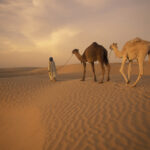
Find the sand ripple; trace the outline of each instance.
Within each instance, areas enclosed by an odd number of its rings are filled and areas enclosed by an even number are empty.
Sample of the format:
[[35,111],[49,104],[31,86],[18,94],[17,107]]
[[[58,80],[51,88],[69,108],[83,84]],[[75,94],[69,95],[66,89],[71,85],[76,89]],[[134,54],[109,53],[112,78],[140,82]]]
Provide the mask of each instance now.
[[78,150],[150,150],[150,80],[148,72],[144,80],[135,88],[130,88],[125,86],[121,77],[121,76],[116,73],[112,74],[111,81],[103,84],[94,83],[92,77],[88,76],[85,82],[79,82],[80,73],[75,74],[70,72],[67,75],[67,69],[60,75],[60,79],[58,82],[54,83],[49,82],[47,74],[40,74],[29,76],[24,76],[9,78],[0,78],[0,150]]

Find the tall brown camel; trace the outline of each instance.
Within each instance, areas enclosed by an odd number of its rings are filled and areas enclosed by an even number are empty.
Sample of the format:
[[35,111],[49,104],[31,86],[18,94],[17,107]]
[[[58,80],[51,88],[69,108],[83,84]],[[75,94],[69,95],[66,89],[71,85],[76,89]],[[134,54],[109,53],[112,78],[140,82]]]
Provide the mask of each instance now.
[[[127,84],[130,82],[131,70],[131,66],[134,59],[136,59],[138,61],[139,65],[139,74],[135,82],[131,85],[132,87],[136,86],[136,85],[142,76],[143,74],[143,66],[144,60],[147,54],[148,56],[149,54],[149,62],[150,60],[150,42],[148,41],[143,40],[140,38],[135,38],[135,39],[128,41],[124,46],[122,50],[123,51],[119,51],[117,45],[117,43],[113,43],[110,47],[110,49],[114,50],[115,53],[117,57],[122,58],[122,62],[121,66],[120,71],[124,79]],[[124,73],[124,65],[127,60],[129,61],[128,72],[128,80],[125,74]]]
[[74,49],[72,52],[81,62],[83,65],[84,70],[83,72],[83,76],[81,81],[85,81],[86,67],[86,62],[89,62],[91,65],[94,76],[94,81],[98,81],[96,79],[95,70],[94,63],[95,61],[99,61],[99,63],[102,69],[102,78],[99,83],[103,83],[105,71],[105,69],[104,64],[107,68],[107,81],[109,81],[110,66],[107,55],[107,51],[103,46],[98,44],[95,42],[93,42],[90,46],[86,48],[83,54],[81,56],[78,49]]

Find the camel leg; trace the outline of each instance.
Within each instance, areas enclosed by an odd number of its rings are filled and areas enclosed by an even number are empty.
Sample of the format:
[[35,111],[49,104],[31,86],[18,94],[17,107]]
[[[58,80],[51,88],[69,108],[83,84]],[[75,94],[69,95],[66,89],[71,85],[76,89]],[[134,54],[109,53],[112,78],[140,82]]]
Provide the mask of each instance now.
[[83,76],[81,80],[81,81],[85,81],[86,68],[86,63],[83,62]]
[[102,71],[102,78],[99,82],[99,83],[103,83],[105,71],[105,69],[104,65],[101,61],[100,64]]
[[108,64],[106,65],[107,69],[107,81],[111,80],[110,79],[110,75],[109,77],[110,71],[110,64]]
[[129,61],[128,68],[128,83],[130,83],[131,73],[131,69],[132,61]]
[[94,81],[96,82],[97,81],[96,78],[95,71],[94,62],[91,62],[91,65],[94,76]]
[[127,59],[125,56],[122,61],[121,68],[120,67],[120,72],[122,75],[126,83],[128,83],[128,80],[125,74],[124,73],[124,66]]
[[135,87],[137,83],[138,83],[141,78],[143,74],[143,60],[139,60],[138,63],[139,61],[139,74],[136,81],[130,86]]

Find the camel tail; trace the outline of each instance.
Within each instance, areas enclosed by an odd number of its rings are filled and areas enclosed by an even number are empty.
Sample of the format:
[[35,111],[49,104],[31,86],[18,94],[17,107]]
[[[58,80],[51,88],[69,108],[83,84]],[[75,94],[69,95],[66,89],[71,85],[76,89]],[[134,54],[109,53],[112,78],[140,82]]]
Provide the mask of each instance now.
[[150,50],[149,48],[148,54],[149,64],[150,62]]
[[105,64],[106,65],[110,64],[109,63],[107,51],[104,51],[104,55],[103,60]]

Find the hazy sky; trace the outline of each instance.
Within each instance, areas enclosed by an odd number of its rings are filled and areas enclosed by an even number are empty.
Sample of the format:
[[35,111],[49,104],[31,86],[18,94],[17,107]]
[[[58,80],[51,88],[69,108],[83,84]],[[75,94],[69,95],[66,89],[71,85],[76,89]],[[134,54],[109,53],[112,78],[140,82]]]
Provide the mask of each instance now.
[[[109,52],[109,45],[113,42],[117,42],[120,50],[126,41],[134,38],[135,37],[140,37],[146,40],[150,40],[150,0],[0,0],[0,67],[9,67],[32,66],[47,66],[48,58],[49,56],[53,56],[57,65],[63,64],[71,55],[72,50],[75,48],[79,48],[82,54],[85,48],[95,41],[104,46]],[[109,61],[117,61],[118,59],[112,54]],[[70,63],[77,63],[78,61],[74,56]]]

